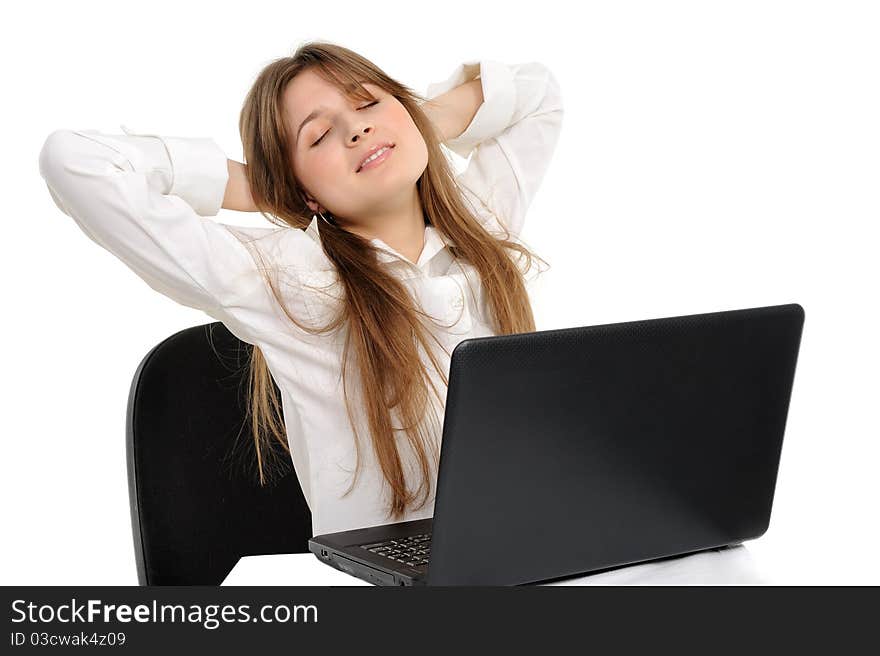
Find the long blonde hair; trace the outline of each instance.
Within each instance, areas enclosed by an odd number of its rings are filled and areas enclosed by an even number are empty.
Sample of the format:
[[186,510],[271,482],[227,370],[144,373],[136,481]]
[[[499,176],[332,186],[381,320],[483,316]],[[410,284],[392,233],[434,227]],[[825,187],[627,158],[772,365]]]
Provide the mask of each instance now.
[[[325,42],[308,42],[298,47],[292,56],[275,59],[259,72],[244,101],[239,122],[248,181],[257,209],[273,223],[303,230],[308,227],[314,214],[304,200],[304,191],[294,176],[288,134],[282,114],[282,92],[293,78],[308,67],[349,96],[366,101],[374,98],[358,81],[363,80],[379,86],[403,104],[425,140],[429,156],[426,169],[416,184],[426,221],[454,244],[449,246],[452,256],[473,266],[479,273],[498,334],[533,332],[535,325],[524,277],[534,258],[544,261],[517,242],[489,234],[467,205],[449,162],[440,147],[440,136],[419,105],[428,100],[390,77],[370,61],[345,47]],[[420,344],[448,387],[448,379],[430,348],[429,339],[437,340],[418,318],[424,315],[400,280],[380,265],[374,245],[335,222],[321,224],[321,244],[326,255],[334,266],[343,290],[339,310],[325,326],[307,326],[292,316],[270,275],[265,275],[269,288],[288,318],[311,335],[347,327],[342,363],[344,396],[358,454],[352,490],[360,468],[360,451],[349,398],[346,372],[349,355],[353,351],[360,380],[360,389],[376,458],[391,492],[388,518],[399,519],[408,508],[421,509],[429,497],[432,462],[428,451],[436,458],[437,424],[426,429],[422,421],[427,409],[429,376],[419,352]],[[266,484],[269,459],[279,446],[290,455],[275,386],[262,352],[253,346],[248,379],[250,391],[249,412],[261,484]],[[394,431],[403,430],[422,474],[417,490],[408,490]],[[507,251],[517,251],[527,262],[521,271]],[[392,428],[392,410],[398,413],[403,428]]]

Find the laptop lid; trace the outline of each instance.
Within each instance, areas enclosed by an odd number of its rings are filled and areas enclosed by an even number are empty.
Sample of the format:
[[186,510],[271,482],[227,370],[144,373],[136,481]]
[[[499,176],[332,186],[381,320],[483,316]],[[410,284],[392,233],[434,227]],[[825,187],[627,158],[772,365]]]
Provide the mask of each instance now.
[[761,536],[768,527],[804,316],[800,304],[785,305],[462,340],[451,357],[428,580],[429,585],[510,585],[539,581],[740,542]]

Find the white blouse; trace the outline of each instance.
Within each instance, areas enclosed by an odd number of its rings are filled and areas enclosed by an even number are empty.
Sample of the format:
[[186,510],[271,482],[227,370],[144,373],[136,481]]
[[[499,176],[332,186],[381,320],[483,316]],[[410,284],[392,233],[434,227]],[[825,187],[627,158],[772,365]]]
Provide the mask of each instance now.
[[[272,296],[244,240],[251,239],[284,274],[279,280],[287,307],[298,320],[321,325],[332,315],[338,278],[320,243],[321,219],[315,218],[307,229],[235,226],[208,219],[220,211],[228,177],[226,155],[212,139],[133,134],[123,126],[124,136],[90,130],[57,130],[48,135],[39,156],[39,167],[54,202],[94,241],[115,255],[157,292],[220,321],[238,338],[261,349],[282,396],[283,415],[294,467],[312,514],[313,535],[388,523],[389,492],[373,454],[366,417],[357,411],[357,377],[348,381],[361,443],[362,470],[355,488],[345,497],[355,466],[354,436],[345,406],[341,375],[342,339],[339,331],[315,337],[292,324]],[[446,80],[429,85],[425,97],[430,99],[476,77],[481,80],[484,101],[464,132],[444,145],[469,161],[457,178],[463,194],[490,233],[500,234],[500,221],[517,237],[527,210],[545,174],[560,133],[563,113],[559,84],[546,66],[536,62],[514,65],[484,60],[461,63]],[[462,339],[493,335],[479,277],[470,265],[459,266],[436,229],[426,225],[424,247],[415,265],[377,237],[380,263],[399,276],[423,308],[448,328],[426,324],[449,353]],[[442,426],[446,389],[438,372],[431,372],[443,406],[429,393]],[[429,503],[399,521],[432,517],[436,478],[435,470]],[[399,439],[408,483],[415,488],[417,469]],[[449,376],[449,356],[440,349],[435,353]],[[309,288],[329,285],[330,295]]]

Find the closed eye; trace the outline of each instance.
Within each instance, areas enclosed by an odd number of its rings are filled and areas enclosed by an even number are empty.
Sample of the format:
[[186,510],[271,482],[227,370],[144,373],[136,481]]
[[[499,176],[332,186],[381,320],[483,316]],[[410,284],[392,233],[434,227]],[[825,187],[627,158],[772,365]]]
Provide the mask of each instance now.
[[[329,129],[324,133],[323,133],[319,139],[312,144],[313,147],[319,144],[323,139],[330,131]],[[377,104],[381,101],[376,100],[358,109],[365,109]]]

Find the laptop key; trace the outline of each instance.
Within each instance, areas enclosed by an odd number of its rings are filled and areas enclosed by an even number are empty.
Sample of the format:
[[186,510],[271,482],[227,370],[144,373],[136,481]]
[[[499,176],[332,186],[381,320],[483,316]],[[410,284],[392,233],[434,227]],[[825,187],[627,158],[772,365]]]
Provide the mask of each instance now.
[[430,547],[431,533],[403,537],[360,546],[374,554],[381,556],[395,562],[411,567],[420,567],[427,564],[430,553]]

